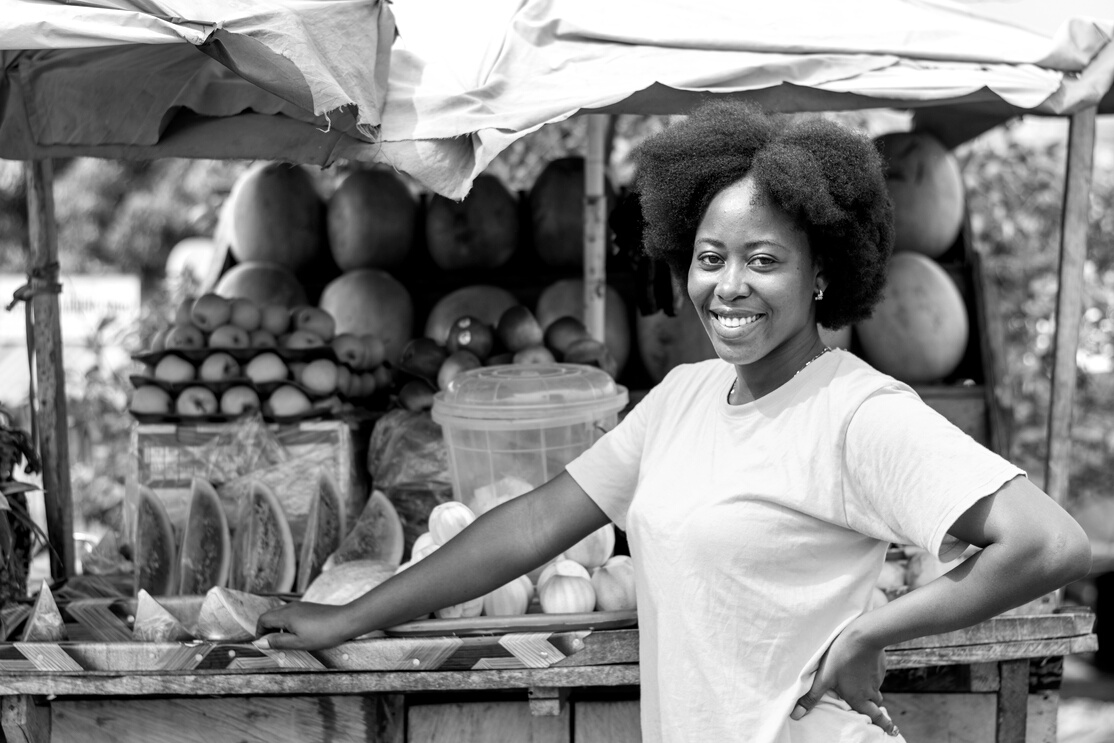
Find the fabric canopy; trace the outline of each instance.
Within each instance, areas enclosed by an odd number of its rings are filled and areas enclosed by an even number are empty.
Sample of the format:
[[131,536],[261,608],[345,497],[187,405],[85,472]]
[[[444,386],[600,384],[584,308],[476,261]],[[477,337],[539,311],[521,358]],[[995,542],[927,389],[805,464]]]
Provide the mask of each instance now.
[[149,159],[159,157],[266,158],[324,165],[336,159],[336,149],[374,148],[380,124],[395,24],[388,5],[378,0],[89,0],[78,4],[41,0],[5,0],[0,26],[0,158],[25,159],[87,155],[114,158]]
[[440,194],[459,199],[497,154],[523,135],[581,112],[683,114],[710,94],[750,99],[782,112],[896,107],[918,109],[916,121],[952,146],[1020,113],[1067,114],[1102,101],[1114,109],[1109,93],[1114,77],[1114,9],[1108,0],[1001,0],[954,2],[943,0],[790,0],[779,3],[741,3],[736,0],[614,0],[591,4],[575,0],[485,0],[465,4],[452,0],[426,0],[395,4],[399,35],[393,49],[379,160],[388,162]]

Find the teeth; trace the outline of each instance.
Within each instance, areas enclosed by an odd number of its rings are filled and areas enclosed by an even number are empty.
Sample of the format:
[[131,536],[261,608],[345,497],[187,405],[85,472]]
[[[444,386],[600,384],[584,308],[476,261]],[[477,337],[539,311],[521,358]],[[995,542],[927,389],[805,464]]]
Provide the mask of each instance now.
[[745,317],[728,317],[717,315],[713,315],[719,323],[728,328],[736,328],[751,324],[759,319],[762,315],[756,315]]

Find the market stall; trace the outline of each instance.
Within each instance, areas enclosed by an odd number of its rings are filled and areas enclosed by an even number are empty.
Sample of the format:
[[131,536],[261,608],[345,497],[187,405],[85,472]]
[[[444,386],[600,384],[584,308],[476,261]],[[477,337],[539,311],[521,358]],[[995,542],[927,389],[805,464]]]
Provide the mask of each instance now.
[[[1023,111],[1072,116],[1061,267],[1061,287],[1047,491],[1062,501],[1066,488],[1076,323],[1067,320],[1078,316],[1094,115],[1109,105],[1114,64],[1111,23],[1077,20],[1058,37],[1001,23],[991,12],[976,17],[923,3],[862,35],[832,33],[833,18],[817,5],[794,9],[794,26],[776,17],[746,20],[753,37],[738,41],[728,9],[677,26],[675,13],[620,8],[583,18],[575,9],[544,5],[459,7],[447,2],[438,12],[395,6],[401,36],[393,52],[387,97],[372,156],[365,140],[312,154],[275,147],[237,149],[235,138],[183,152],[171,136],[138,146],[104,147],[94,142],[0,151],[7,158],[90,154],[111,157],[273,157],[325,166],[336,157],[392,163],[437,193],[461,198],[498,152],[534,129],[578,113],[682,113],[708,93],[754,99],[783,111],[893,107],[915,109],[914,121],[951,146]],[[270,722],[265,739],[288,737],[294,717],[306,721],[298,740],[377,730],[386,739],[439,740],[444,726],[490,736],[492,723],[561,740],[637,739],[637,629],[597,627],[598,619],[587,618],[574,630],[546,629],[546,638],[515,633],[467,638],[381,638],[352,643],[323,655],[259,651],[248,645],[206,641],[172,645],[111,642],[104,636],[55,644],[10,643],[4,658],[5,732],[43,736],[42,729],[80,730],[108,704],[126,720],[101,726],[106,736],[126,740],[127,716],[169,719],[180,729],[190,715],[212,715],[231,727],[245,713]],[[886,698],[905,714],[903,730],[951,719],[973,740],[1011,740],[1048,738],[1056,693],[1029,678],[1046,658],[1094,649],[1088,614],[1043,614],[1000,618],[970,630],[891,649],[891,669],[924,669],[918,678],[895,676]],[[595,119],[585,190],[591,208],[583,263],[586,323],[597,339],[604,335],[604,216],[601,119]],[[49,178],[39,177],[32,194],[39,232],[32,242],[50,251]],[[121,639],[135,608],[104,605],[94,629]],[[999,449],[989,418],[994,398],[980,393],[981,414],[974,416],[987,445]],[[58,387],[40,380],[40,409],[49,421]],[[963,273],[974,315],[985,312],[973,273]],[[950,409],[969,416],[971,393],[945,394]],[[980,347],[973,357],[987,388],[992,351]],[[970,245],[959,240],[956,254],[970,259]],[[460,28],[485,29],[489,35],[460,34]],[[50,707],[30,695],[55,695]],[[314,108],[315,123],[333,107]],[[51,263],[44,251],[34,265]],[[982,325],[974,345],[986,341]]]

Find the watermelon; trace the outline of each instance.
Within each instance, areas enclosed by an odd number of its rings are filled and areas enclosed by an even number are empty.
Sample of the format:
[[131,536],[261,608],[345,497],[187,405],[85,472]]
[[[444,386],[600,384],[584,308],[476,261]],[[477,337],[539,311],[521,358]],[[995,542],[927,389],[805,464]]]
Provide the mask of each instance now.
[[223,274],[214,288],[214,293],[227,298],[241,298],[246,299],[261,307],[270,304],[277,304],[291,308],[306,304],[308,300],[304,288],[295,274],[281,265],[264,261],[255,261],[237,264]]
[[343,605],[357,598],[386,580],[396,572],[397,566],[377,560],[356,560],[351,562],[344,563],[322,573],[307,587],[301,600],[314,603],[334,605]]
[[207,592],[201,606],[196,626],[196,634],[201,639],[217,642],[241,642],[255,638],[258,619],[263,613],[283,605],[283,599],[271,596],[261,596],[250,593],[222,587],[214,587]]
[[[583,264],[585,179],[584,159],[580,157],[567,157],[554,160],[547,164],[531,188],[528,198],[532,227],[533,242],[538,255],[545,264],[556,267],[575,267]],[[610,183],[605,182],[605,194],[610,206],[614,201],[614,193]]]
[[969,322],[965,302],[955,282],[934,260],[918,253],[894,253],[889,263],[883,300],[876,306],[871,317],[854,326],[864,359],[879,370],[909,384],[937,382],[957,369],[966,351],[969,335]]
[[304,592],[321,571],[321,567],[329,555],[338,548],[347,531],[345,504],[331,475],[326,469],[320,469],[318,487],[311,502],[299,560],[296,589],[299,593]]
[[173,594],[177,584],[176,541],[172,523],[161,499],[152,489],[140,485],[136,526],[135,555],[137,582],[136,587],[157,596]]
[[22,642],[59,642],[67,639],[67,634],[62,617],[49,587],[44,580],[32,611],[26,622],[22,638]]
[[413,304],[409,293],[401,283],[388,273],[379,269],[367,268],[348,271],[327,284],[320,295],[319,306],[329,312],[336,322],[335,333],[373,334],[383,341],[386,351],[386,359],[392,363],[397,362],[403,346],[411,339],[413,322]]
[[893,132],[877,138],[874,143],[887,162],[886,184],[894,209],[895,250],[918,252],[933,258],[941,256],[955,241],[961,231],[965,209],[965,196],[963,180],[956,158],[932,135],[922,132]]
[[138,642],[175,642],[192,640],[193,636],[179,620],[146,591],[141,589],[138,593],[133,625],[133,637]]
[[325,244],[324,207],[308,170],[301,166],[270,162],[256,164],[240,176],[222,208],[216,233],[229,242],[230,251],[238,262],[271,261],[294,271],[308,267],[328,249]]
[[231,539],[227,520],[222,503],[216,491],[209,482],[200,478],[194,478],[191,483],[192,497],[180,552],[178,593],[186,595],[201,595],[214,586],[223,586],[227,584],[231,565]]
[[516,297],[508,290],[497,286],[480,284],[463,287],[448,294],[438,300],[431,310],[426,322],[424,336],[446,345],[452,325],[461,317],[470,316],[494,328],[505,311],[511,307],[520,304]]
[[[542,327],[547,328],[554,321],[563,316],[570,316],[584,322],[584,283],[582,279],[562,279],[551,284],[542,291],[537,302],[535,314]],[[631,351],[631,331],[627,305],[617,290],[608,284],[605,293],[604,343],[614,358],[620,374],[625,365]]]
[[285,593],[292,589],[295,577],[295,551],[290,527],[278,499],[270,488],[260,482],[253,482],[247,501],[243,503],[237,523],[235,539],[235,561],[231,580],[233,588],[252,593]]
[[360,268],[392,268],[401,264],[409,252],[414,241],[418,209],[418,202],[399,175],[392,170],[383,168],[356,171],[348,174],[327,202],[326,219],[329,248],[337,265],[343,272]]
[[428,201],[425,224],[428,249],[433,262],[443,270],[478,269],[492,269],[503,265],[511,258],[517,245],[519,224],[517,203],[512,195],[497,177],[490,174],[481,174],[475,180],[467,196],[460,203],[436,194]]
[[404,537],[401,521],[392,503],[382,491],[373,490],[359,518],[337,549],[327,559],[321,571],[326,572],[341,564],[358,560],[370,560],[384,562],[396,567],[401,563],[404,547]]

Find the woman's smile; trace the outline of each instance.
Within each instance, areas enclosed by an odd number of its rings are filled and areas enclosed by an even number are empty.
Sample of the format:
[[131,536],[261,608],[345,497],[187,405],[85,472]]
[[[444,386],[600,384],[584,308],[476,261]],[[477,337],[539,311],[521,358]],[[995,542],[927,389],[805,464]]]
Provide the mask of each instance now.
[[735,314],[724,312],[710,311],[709,313],[718,327],[719,332],[726,337],[737,337],[750,330],[760,321],[765,318],[764,314]]

